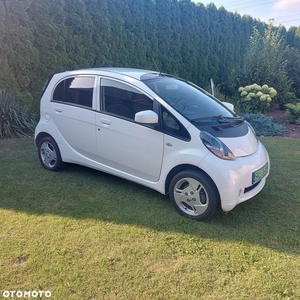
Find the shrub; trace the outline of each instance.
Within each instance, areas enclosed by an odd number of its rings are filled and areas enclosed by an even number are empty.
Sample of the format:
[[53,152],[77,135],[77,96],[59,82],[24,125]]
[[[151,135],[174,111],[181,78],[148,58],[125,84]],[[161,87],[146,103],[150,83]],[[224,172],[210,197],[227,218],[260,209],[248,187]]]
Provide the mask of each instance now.
[[238,88],[238,92],[240,93],[241,99],[240,104],[240,108],[241,112],[248,113],[265,113],[268,109],[273,98],[277,95],[277,91],[273,88],[265,84],[265,85],[261,86],[257,84],[247,86]]
[[285,126],[278,124],[273,122],[271,117],[269,117],[263,114],[242,114],[242,118],[243,116],[251,125],[254,129],[257,135],[260,136],[280,136],[284,134],[286,130]]
[[288,92],[286,93],[285,93],[284,97],[284,101],[283,103],[279,103],[279,104],[280,109],[285,109],[285,105],[288,104],[297,104],[298,101],[299,103],[299,97],[298,99],[294,92]]
[[28,107],[20,105],[14,98],[13,96],[8,93],[4,90],[0,89],[0,139],[12,137],[18,137],[27,136],[28,134],[33,132],[36,123],[34,119],[30,113]]
[[290,123],[295,124],[300,124],[300,101],[299,103],[293,104],[292,103],[286,104],[286,114],[288,118]]

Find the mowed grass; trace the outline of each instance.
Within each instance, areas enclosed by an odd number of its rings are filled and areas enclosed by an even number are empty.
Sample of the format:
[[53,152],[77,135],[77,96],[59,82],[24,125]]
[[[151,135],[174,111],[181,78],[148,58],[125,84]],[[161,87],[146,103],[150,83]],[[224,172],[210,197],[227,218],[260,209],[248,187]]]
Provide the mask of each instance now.
[[94,170],[70,164],[62,172],[50,172],[43,169],[38,160],[37,151],[32,138],[4,140],[0,141],[0,299],[8,299],[3,297],[3,291],[51,291],[51,299],[190,299],[238,299],[300,299],[300,141],[277,138],[260,138],[269,151],[271,162],[271,172],[266,186],[261,193],[252,199],[239,205],[228,214],[220,212],[211,220],[204,222],[192,221],[177,214],[166,196],[141,186]]

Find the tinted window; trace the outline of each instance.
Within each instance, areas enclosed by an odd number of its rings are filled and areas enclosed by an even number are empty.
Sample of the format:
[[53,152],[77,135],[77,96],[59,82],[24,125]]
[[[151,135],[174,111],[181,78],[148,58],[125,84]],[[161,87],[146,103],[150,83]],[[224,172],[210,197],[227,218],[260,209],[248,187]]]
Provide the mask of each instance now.
[[55,89],[53,95],[53,100],[60,101],[92,108],[93,89],[94,87],[95,77],[86,76],[84,77],[71,77],[64,80],[59,83]]
[[135,113],[145,110],[153,110],[153,101],[148,97],[142,93],[138,90],[128,85],[115,81],[106,79],[101,79],[101,84],[102,110],[110,113],[118,115],[125,118],[134,119]]
[[181,139],[186,140],[190,140],[190,136],[188,132],[184,126],[166,109],[163,106],[161,109],[162,129],[164,133]]

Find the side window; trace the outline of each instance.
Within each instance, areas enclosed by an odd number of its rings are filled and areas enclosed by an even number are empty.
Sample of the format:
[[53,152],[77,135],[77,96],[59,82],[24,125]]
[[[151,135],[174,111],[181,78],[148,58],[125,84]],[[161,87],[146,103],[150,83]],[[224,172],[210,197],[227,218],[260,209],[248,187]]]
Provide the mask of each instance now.
[[161,107],[162,131],[166,134],[185,140],[190,140],[190,135],[184,126],[164,107]]
[[105,79],[101,79],[101,88],[102,110],[106,112],[114,114],[125,118],[134,119],[134,116],[137,112],[145,110],[153,110],[153,101],[148,97],[142,93],[138,90],[128,85],[116,81]]
[[90,108],[92,108],[93,91],[95,79],[95,77],[89,76],[80,76],[76,77],[71,77],[64,80],[59,83],[56,87],[53,94],[53,101],[60,101],[76,105],[84,106]]

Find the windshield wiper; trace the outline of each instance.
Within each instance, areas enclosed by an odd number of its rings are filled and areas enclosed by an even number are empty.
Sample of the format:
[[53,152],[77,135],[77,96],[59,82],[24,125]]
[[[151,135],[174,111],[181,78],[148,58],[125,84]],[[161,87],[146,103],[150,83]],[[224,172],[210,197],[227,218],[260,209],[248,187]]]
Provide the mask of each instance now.
[[218,116],[213,116],[201,117],[190,120],[193,122],[205,120],[214,120],[214,119],[218,120],[218,122],[222,123],[234,121],[244,121],[244,118],[240,117],[241,116],[233,117],[225,117],[222,115],[216,115]]

